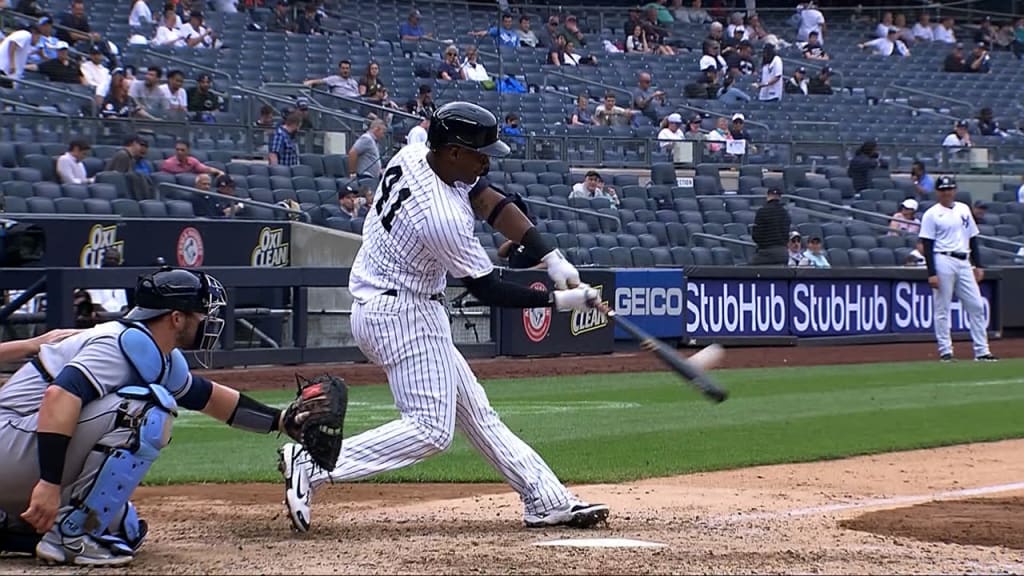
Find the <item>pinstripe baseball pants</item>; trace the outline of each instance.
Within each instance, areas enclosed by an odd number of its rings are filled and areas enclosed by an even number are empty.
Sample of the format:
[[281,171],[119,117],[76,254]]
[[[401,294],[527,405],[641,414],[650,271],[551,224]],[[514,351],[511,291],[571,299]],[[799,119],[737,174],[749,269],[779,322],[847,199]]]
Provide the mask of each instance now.
[[405,293],[394,296],[381,295],[353,306],[352,322],[353,334],[360,348],[372,361],[385,369],[400,419],[345,440],[337,467],[329,473],[316,468],[310,480],[315,487],[328,481],[352,481],[414,464],[450,447],[456,428],[462,430],[474,446],[521,496],[527,514],[540,514],[576,500],[538,454],[507,427],[490,405],[484,390],[453,342],[446,310],[441,303]]

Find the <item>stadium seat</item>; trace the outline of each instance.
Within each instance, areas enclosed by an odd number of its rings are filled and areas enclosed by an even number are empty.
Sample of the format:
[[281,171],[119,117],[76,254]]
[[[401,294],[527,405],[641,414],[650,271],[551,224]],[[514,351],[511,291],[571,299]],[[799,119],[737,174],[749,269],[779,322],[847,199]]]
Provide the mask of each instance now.
[[168,218],[167,208],[164,202],[157,200],[143,200],[138,203],[143,217],[152,218]]
[[847,251],[850,266],[857,267],[871,267],[871,261],[870,256],[867,250],[859,248],[852,248]]
[[58,198],[53,201],[53,204],[57,213],[66,214],[86,214],[84,201],[76,198]]
[[[611,248],[609,251],[614,266],[623,267],[633,267],[632,253],[631,252],[632,248],[626,248],[621,246],[619,247]],[[633,248],[639,248],[637,246]]]
[[18,214],[28,213],[29,211],[26,198],[15,196],[11,196],[2,198],[3,210],[5,213]]
[[636,247],[631,249],[629,253],[632,260],[632,265],[638,267],[654,267],[654,257],[649,247]]
[[129,199],[115,199],[110,202],[111,208],[114,213],[127,218],[138,218],[143,216],[139,204],[135,200]]
[[611,267],[615,265],[609,248],[599,246],[589,250],[590,259],[593,264],[597,266]]
[[677,266],[690,266],[694,265],[694,259],[689,247],[683,246],[675,246],[670,249],[673,264]]
[[872,266],[894,266],[897,264],[893,249],[880,247],[871,249],[868,251]]

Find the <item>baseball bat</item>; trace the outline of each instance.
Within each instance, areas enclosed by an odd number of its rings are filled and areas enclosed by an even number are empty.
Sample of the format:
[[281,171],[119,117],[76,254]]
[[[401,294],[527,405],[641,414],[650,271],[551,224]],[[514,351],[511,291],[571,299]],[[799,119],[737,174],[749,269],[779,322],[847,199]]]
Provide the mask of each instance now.
[[652,352],[673,370],[682,376],[686,382],[714,402],[721,403],[727,399],[728,393],[716,384],[713,380],[701,367],[678,354],[676,350],[646,332],[627,318],[618,315],[605,304],[601,303],[596,307],[640,342],[642,348]]

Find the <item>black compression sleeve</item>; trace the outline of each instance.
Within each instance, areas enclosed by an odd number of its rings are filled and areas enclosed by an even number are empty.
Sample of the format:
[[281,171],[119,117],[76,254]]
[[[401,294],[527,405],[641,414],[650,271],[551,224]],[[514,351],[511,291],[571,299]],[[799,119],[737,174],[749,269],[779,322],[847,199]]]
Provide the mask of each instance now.
[[936,276],[934,252],[934,239],[920,238],[923,246],[923,256],[925,259],[927,271],[929,276]]
[[524,234],[519,244],[523,247],[526,254],[536,260],[540,260],[554,249],[541,235],[535,227],[530,227]]
[[503,282],[498,279],[497,271],[493,271],[489,274],[477,279],[466,278],[462,280],[470,294],[484,305],[508,308],[541,308],[553,305],[550,291],[539,291],[508,282]]
[[981,268],[980,259],[980,253],[978,240],[976,236],[970,238],[969,242],[970,252],[969,256],[971,264],[975,267]]
[[40,478],[45,481],[56,485],[61,486],[67,450],[71,439],[69,435],[49,432],[37,432],[37,448]]
[[229,426],[257,433],[268,433],[277,430],[281,411],[261,403],[244,394],[240,393],[238,402],[234,411],[226,422]]

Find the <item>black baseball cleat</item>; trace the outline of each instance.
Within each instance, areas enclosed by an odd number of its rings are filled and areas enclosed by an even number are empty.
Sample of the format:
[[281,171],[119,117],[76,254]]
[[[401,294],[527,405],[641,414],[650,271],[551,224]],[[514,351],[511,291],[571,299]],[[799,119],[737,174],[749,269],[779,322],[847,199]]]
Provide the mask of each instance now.
[[996,362],[1000,359],[991,354],[987,354],[985,355],[976,357],[975,360],[977,362]]
[[538,528],[560,526],[564,526],[573,528],[588,529],[606,521],[610,513],[608,506],[603,504],[588,504],[580,502],[572,502],[561,508],[541,514],[529,515],[525,516],[525,523],[528,528]]
[[954,362],[955,360],[952,354],[944,354],[939,357],[940,362],[946,362],[944,363]]

